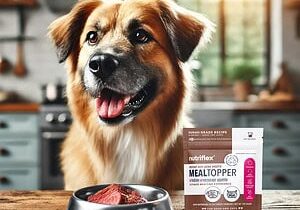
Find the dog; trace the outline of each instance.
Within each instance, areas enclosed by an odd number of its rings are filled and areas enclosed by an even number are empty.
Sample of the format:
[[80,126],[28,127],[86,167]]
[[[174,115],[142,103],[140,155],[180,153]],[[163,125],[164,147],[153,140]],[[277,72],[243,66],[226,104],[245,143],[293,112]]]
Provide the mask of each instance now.
[[197,46],[205,44],[209,40],[213,25],[210,21],[203,16],[178,6],[174,1],[167,0],[82,0],[77,2],[70,12],[54,21],[49,27],[49,35],[57,49],[57,53],[60,63],[65,61],[68,75],[67,88],[68,103],[74,119],[63,145],[60,157],[66,190],[73,190],[87,186],[104,183],[138,183],[154,185],[169,189],[183,189],[183,165],[182,132],[183,127],[192,127],[188,114],[191,95],[192,78],[189,70],[184,69],[184,64],[189,58]]

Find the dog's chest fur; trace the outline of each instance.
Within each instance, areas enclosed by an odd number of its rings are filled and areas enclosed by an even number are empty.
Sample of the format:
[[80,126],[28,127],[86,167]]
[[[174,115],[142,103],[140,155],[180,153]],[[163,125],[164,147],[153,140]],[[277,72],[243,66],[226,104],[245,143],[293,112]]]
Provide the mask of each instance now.
[[91,144],[90,151],[91,158],[93,159],[92,163],[97,170],[95,171],[96,179],[102,182],[107,183],[119,182],[117,183],[142,183],[145,179],[147,168],[148,163],[147,156],[149,152],[146,145],[148,141],[144,135],[136,132],[130,128],[125,128],[127,129],[122,129],[117,132],[110,133],[110,129],[102,132],[106,134],[105,139],[98,140],[107,142],[104,150],[108,152],[105,155],[106,161],[102,162],[100,158],[104,154],[99,154],[99,150]]
[[123,129],[119,134],[114,137],[115,144],[111,145],[114,152],[114,154],[111,154],[111,159],[108,165],[104,166],[105,168],[104,180],[108,182],[121,182],[142,183],[145,177],[147,166],[147,150],[145,145],[147,141],[143,135],[137,135],[133,130],[129,129]]

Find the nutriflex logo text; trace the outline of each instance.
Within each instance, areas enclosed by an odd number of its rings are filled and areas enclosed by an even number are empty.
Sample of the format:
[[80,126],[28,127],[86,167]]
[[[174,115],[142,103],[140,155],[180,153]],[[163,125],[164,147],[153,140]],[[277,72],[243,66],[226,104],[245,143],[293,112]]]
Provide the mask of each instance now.
[[206,155],[196,155],[194,156],[189,156],[189,161],[192,162],[199,162],[203,161],[207,162],[205,161],[211,162],[209,161],[213,162],[215,158],[215,155],[210,156]]

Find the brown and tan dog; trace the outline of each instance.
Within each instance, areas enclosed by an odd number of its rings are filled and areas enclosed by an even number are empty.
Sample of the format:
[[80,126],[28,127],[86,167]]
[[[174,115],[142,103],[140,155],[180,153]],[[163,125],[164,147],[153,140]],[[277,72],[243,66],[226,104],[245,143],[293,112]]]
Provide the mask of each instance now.
[[74,120],[62,149],[61,157],[66,189],[75,189],[90,185],[102,183],[140,183],[156,185],[169,189],[182,188],[183,178],[182,141],[181,143],[182,128],[191,126],[187,115],[191,83],[190,72],[183,69],[183,64],[190,56],[197,45],[208,40],[212,26],[210,22],[200,15],[187,10],[180,7],[170,0],[127,0],[123,1],[115,0],[82,0],[77,3],[70,13],[58,19],[51,24],[49,33],[57,49],[60,62],[66,61],[68,72],[67,92],[69,104]]

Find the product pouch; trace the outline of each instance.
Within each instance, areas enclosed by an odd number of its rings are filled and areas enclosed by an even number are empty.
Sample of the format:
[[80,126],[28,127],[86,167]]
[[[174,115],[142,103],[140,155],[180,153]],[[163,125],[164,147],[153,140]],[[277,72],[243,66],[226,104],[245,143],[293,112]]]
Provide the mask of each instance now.
[[263,128],[209,128],[205,129],[199,128],[186,128],[184,131],[183,141],[184,147],[184,183],[185,209],[190,210],[261,210],[262,202],[262,176]]

